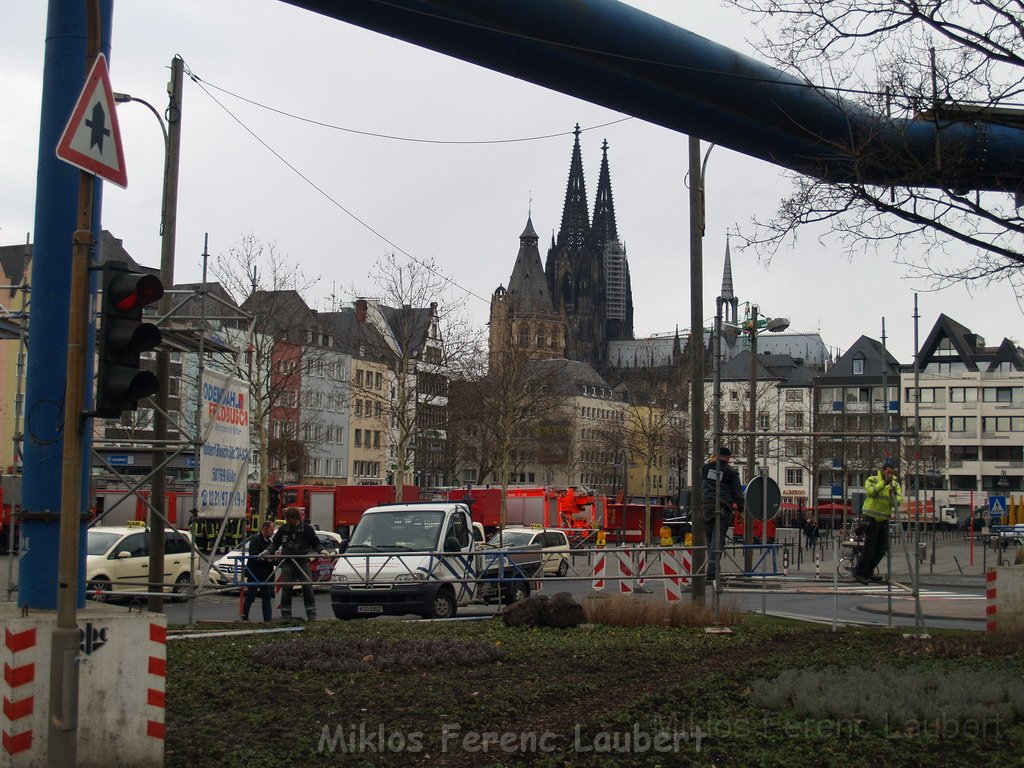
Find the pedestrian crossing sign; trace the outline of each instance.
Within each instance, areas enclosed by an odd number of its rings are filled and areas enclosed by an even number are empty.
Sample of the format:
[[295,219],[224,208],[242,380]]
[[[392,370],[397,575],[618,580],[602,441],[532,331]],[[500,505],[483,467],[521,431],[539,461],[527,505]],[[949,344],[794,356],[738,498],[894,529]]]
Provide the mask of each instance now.
[[1005,496],[993,496],[989,498],[989,513],[991,518],[1002,518],[1006,513],[1006,507],[1007,501]]

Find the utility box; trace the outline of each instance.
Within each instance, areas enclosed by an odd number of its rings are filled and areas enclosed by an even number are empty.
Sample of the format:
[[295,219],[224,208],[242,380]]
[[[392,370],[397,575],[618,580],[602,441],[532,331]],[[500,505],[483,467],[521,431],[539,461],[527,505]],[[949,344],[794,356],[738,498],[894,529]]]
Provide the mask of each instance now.
[[[82,768],[149,768],[163,765],[164,753],[166,658],[166,619],[162,614],[126,612],[123,608],[90,604],[76,613],[80,642],[78,657],[79,681],[77,736],[77,767]],[[56,612],[36,611],[24,616],[14,602],[0,604],[0,625],[4,626],[0,658],[5,673],[0,686],[4,704],[0,719],[0,765],[16,768],[42,768],[48,765],[47,747],[52,634],[56,625]]]

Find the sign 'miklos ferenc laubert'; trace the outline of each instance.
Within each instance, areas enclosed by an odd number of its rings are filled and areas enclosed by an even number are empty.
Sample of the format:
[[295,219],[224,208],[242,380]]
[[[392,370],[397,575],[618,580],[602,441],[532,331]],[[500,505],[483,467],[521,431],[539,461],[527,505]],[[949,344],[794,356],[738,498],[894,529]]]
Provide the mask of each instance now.
[[204,440],[199,464],[200,478],[198,513],[201,518],[244,517],[250,446],[249,413],[249,389],[247,384],[231,376],[207,370],[202,374],[201,431]]

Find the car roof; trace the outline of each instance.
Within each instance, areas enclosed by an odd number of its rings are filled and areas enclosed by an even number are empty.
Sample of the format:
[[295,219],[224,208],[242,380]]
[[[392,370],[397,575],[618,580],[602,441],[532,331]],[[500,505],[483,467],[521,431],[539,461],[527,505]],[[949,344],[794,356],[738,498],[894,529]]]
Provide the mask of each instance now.
[[[94,526],[89,528],[88,532],[94,531],[122,535],[134,533],[149,533],[149,528],[141,525],[139,526]],[[183,529],[175,529],[167,528],[164,533],[170,533],[176,530],[179,533],[186,536],[190,536],[190,531]]]
[[561,529],[555,528],[537,528],[526,526],[509,526],[501,530],[505,533],[520,532],[533,533],[550,532],[565,533]]

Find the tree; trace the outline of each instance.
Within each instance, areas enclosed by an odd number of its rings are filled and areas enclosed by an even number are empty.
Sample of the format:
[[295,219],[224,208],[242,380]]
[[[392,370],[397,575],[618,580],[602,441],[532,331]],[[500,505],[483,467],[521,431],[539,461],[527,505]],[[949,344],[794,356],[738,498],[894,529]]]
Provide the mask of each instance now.
[[625,443],[631,462],[643,469],[642,493],[645,499],[644,542],[650,544],[651,530],[651,496],[664,496],[669,485],[660,486],[652,482],[656,468],[669,467],[668,472],[672,471],[672,455],[683,438],[679,425],[685,422],[683,415],[688,403],[688,379],[682,366],[655,366],[653,352],[648,352],[647,364],[630,369],[628,379],[625,383],[626,397],[629,404],[625,424]]
[[557,413],[569,402],[571,382],[567,382],[563,374],[564,360],[536,360],[529,348],[522,346],[518,334],[503,334],[501,343],[490,348],[490,367],[470,383],[472,394],[467,404],[475,408],[475,420],[480,429],[481,440],[491,447],[493,473],[501,486],[500,527],[504,529],[507,517],[507,491],[514,468],[525,458],[533,456],[534,441],[539,429],[553,413]]
[[[246,355],[250,380],[251,439],[259,461],[260,499],[266,499],[270,466],[292,468],[301,475],[310,450],[305,437],[306,428],[318,421],[324,409],[314,397],[303,400],[302,375],[305,369],[324,362],[329,355],[324,329],[301,296],[319,280],[306,278],[298,264],[279,251],[273,242],[265,243],[251,233],[242,237],[214,261],[211,270],[223,287],[242,309],[253,316],[253,323],[236,329],[239,339],[248,344]],[[342,387],[338,376],[336,387]]]
[[[764,34],[759,49],[784,69],[797,70],[811,82],[822,82],[827,90],[840,91],[853,110],[865,108],[877,115],[877,131],[891,129],[889,118],[911,117],[941,126],[978,120],[991,124],[1021,127],[1024,113],[1014,107],[1024,88],[1024,5],[996,0],[882,0],[868,4],[860,0],[729,0],[736,7],[757,14]],[[866,182],[838,183],[796,176],[794,189],[771,219],[756,222],[745,240],[774,254],[779,246],[796,238],[798,229],[807,224],[828,224],[849,256],[869,245],[891,244],[912,273],[941,286],[956,282],[1005,280],[1012,284],[1019,297],[1024,291],[1024,223],[1011,195],[963,188],[888,187]],[[942,142],[942,130],[933,157],[915,157],[908,145],[880,149],[868,139],[853,146],[853,166],[888,164],[905,169],[908,178],[939,163],[955,166],[970,155]],[[967,259],[944,264],[935,259],[935,252],[950,249],[968,252]],[[924,247],[908,248],[923,241]]]
[[479,335],[452,300],[447,311],[441,311],[439,301],[451,282],[438,269],[433,261],[399,260],[393,253],[376,261],[369,277],[377,287],[378,299],[361,299],[357,303],[366,314],[365,344],[378,359],[386,360],[391,372],[392,396],[384,403],[391,434],[393,477],[397,500],[402,501],[402,487],[412,479],[414,470],[432,477],[450,474],[450,467],[445,466],[447,429],[449,425],[448,396],[449,379],[480,359]]

